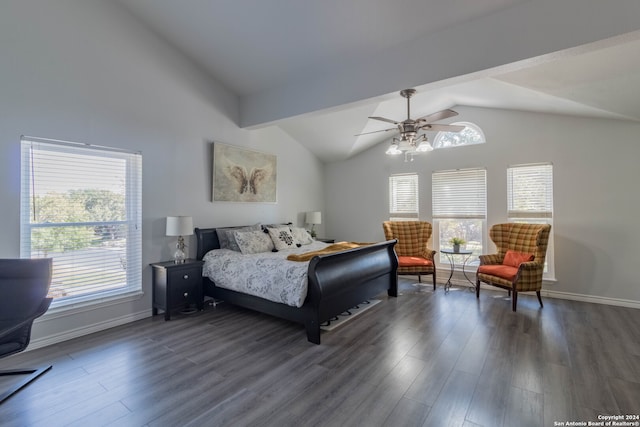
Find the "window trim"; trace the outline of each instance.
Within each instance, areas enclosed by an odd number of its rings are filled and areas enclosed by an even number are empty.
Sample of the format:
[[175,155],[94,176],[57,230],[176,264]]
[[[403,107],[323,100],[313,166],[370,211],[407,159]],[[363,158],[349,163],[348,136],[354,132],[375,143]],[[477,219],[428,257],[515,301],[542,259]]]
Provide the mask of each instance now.
[[[55,313],[65,311],[73,311],[79,308],[104,304],[133,297],[139,297],[142,293],[142,182],[142,163],[141,152],[82,143],[27,136],[20,137],[21,149],[21,172],[20,253],[22,258],[31,258],[31,230],[52,227],[64,227],[104,225],[127,225],[125,262],[133,268],[125,268],[125,285],[116,289],[109,289],[52,300],[50,312]],[[124,186],[126,219],[122,220],[71,222],[56,223],[48,222],[31,223],[32,190],[33,170],[32,166],[34,146],[43,151],[77,154],[95,159],[106,158],[124,160],[125,173]]]
[[481,128],[476,124],[472,122],[461,121],[451,123],[451,125],[461,125],[474,131],[479,134],[481,138],[481,142],[470,142],[467,140],[463,143],[456,145],[446,146],[442,146],[440,141],[443,139],[446,134],[452,133],[453,132],[442,131],[438,132],[434,138],[432,146],[434,150],[439,149],[443,149],[454,148],[477,145],[486,143],[486,138]]

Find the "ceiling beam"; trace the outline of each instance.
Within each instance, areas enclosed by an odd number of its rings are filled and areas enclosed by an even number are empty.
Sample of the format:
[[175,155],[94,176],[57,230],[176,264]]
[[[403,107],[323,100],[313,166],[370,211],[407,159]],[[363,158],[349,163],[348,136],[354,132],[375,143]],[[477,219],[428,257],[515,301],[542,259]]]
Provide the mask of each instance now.
[[640,3],[636,0],[618,0],[614,3],[597,0],[530,0],[507,9],[457,25],[372,56],[350,57],[338,63],[316,68],[273,89],[242,97],[240,101],[240,126],[252,128],[260,127],[282,119],[360,101],[395,92],[403,88],[427,85],[476,73],[490,73],[492,69],[523,61],[527,64],[540,63],[557,58],[559,52],[640,30]]

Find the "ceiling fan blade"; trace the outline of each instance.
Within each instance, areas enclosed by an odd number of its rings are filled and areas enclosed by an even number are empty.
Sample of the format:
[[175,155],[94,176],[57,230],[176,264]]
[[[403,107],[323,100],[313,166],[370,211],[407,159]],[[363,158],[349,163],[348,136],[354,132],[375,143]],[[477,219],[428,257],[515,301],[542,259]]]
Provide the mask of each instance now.
[[427,124],[420,126],[420,129],[428,131],[458,132],[462,131],[466,127],[463,125],[459,125],[437,124]]
[[426,116],[416,119],[416,122],[423,122],[430,123],[455,116],[459,114],[451,109],[447,109],[434,113],[430,114]]
[[359,134],[353,135],[356,136],[360,136],[365,135],[382,132],[385,132],[393,130],[397,130],[397,128],[391,128],[387,129],[383,129],[375,131],[367,132]]
[[372,119],[386,122],[391,123],[397,125],[398,125],[399,122],[389,119],[382,117],[369,117],[367,118]]

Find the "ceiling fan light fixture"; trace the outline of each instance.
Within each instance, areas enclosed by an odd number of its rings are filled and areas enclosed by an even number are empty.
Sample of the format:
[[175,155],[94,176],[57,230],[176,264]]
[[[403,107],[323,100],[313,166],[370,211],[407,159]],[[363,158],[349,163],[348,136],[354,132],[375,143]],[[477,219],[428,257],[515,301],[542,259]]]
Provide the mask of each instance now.
[[419,152],[426,152],[433,151],[433,148],[429,142],[426,139],[420,143],[416,148],[416,151]]
[[386,154],[389,155],[397,155],[402,154],[402,151],[398,148],[398,144],[396,143],[392,143],[386,151]]
[[[417,154],[432,151],[433,147],[428,140],[426,134],[419,134],[420,131],[439,131],[458,132],[464,129],[464,126],[459,126],[443,124],[432,124],[436,121],[456,116],[458,113],[452,110],[448,109],[440,111],[415,119],[411,119],[410,110],[410,99],[416,93],[416,89],[405,89],[400,92],[401,96],[407,100],[407,119],[401,122],[386,118],[377,116],[369,117],[371,119],[395,124],[399,133],[398,137],[393,138],[389,147],[385,154],[392,155],[405,154],[405,161],[413,161],[413,156]],[[365,134],[381,132],[386,132],[395,129],[391,128],[365,133]]]

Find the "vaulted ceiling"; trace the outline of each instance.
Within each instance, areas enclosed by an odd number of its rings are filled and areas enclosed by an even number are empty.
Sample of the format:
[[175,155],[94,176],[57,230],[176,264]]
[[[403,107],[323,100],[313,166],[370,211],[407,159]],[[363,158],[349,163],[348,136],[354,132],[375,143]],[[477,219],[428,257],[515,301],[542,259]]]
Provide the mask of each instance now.
[[385,124],[366,117],[379,116],[402,120],[406,117],[406,104],[397,91],[413,86],[418,92],[412,100],[412,117],[458,106],[486,107],[640,121],[640,19],[640,1],[618,0],[615,4],[593,0],[361,0],[336,1],[258,0],[117,0],[144,24],[202,68],[240,99],[239,127],[279,126],[324,161],[341,160],[390,138],[386,132],[356,137],[360,133],[386,128]]

